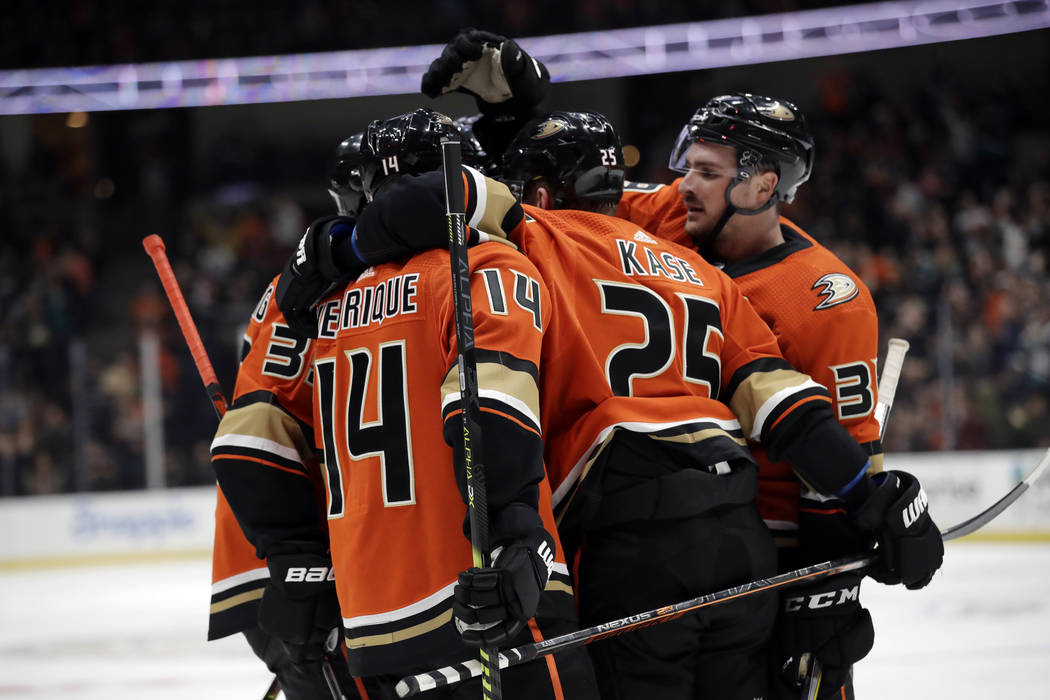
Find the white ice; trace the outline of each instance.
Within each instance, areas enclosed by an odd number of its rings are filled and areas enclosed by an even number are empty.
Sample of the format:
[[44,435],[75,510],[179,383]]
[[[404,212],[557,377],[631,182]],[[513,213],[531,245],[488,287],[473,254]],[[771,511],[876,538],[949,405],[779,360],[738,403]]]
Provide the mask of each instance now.
[[[0,572],[0,698],[7,700],[242,700],[259,700],[269,685],[270,676],[239,635],[215,642],[205,642],[210,562],[203,560],[81,568]],[[928,588],[915,592],[865,581],[861,597],[875,617],[877,644],[868,658],[857,666],[856,689],[860,700],[970,700],[998,698],[1050,699],[1050,544],[960,543],[949,544],[943,569]]]

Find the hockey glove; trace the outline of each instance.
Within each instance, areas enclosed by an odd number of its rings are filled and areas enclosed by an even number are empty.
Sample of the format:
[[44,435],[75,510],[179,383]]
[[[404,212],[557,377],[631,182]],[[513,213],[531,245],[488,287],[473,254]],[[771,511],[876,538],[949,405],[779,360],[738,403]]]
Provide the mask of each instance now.
[[931,581],[935,572],[942,564],[944,548],[940,533],[928,513],[928,499],[918,480],[909,473],[894,470],[876,474],[872,478],[876,486],[873,492],[854,514],[854,521],[858,528],[871,534],[878,541],[879,563],[868,572],[875,580],[888,584],[902,583],[909,589],[921,589]]
[[325,642],[333,628],[341,627],[341,619],[330,558],[325,554],[315,551],[294,551],[298,548],[293,543],[282,553],[270,553],[267,558],[270,578],[261,601],[259,611],[259,627],[282,642],[290,658],[296,663],[320,661],[325,654]]
[[[360,216],[354,236],[354,252],[371,264],[395,259],[430,249],[448,249],[450,244],[446,216],[443,172],[434,171],[416,176],[404,175],[385,188]],[[473,225],[466,227],[468,245],[493,240],[507,243],[502,224],[509,210],[522,211],[505,185],[483,177],[471,168],[463,168],[467,175],[466,202],[466,217]],[[486,184],[482,189],[474,184],[475,175]],[[480,190],[487,197],[481,202],[476,201]]]
[[780,696],[798,698],[808,667],[800,667],[803,658],[816,658],[823,668],[818,698],[833,698],[847,679],[850,667],[869,653],[874,643],[874,630],[869,612],[859,604],[860,575],[848,573],[827,578],[809,586],[789,589],[781,597],[782,606],[773,643],[774,662],[779,664],[781,691]]
[[420,91],[432,98],[454,91],[473,95],[481,112],[488,114],[494,113],[509,114],[530,112],[546,95],[551,80],[547,68],[523,51],[514,40],[482,30],[466,29],[459,33],[444,49],[439,57],[432,62],[422,79]]
[[301,239],[295,252],[285,264],[278,282],[275,294],[277,305],[291,330],[303,336],[313,338],[317,336],[317,319],[314,307],[325,295],[335,282],[346,275],[359,273],[367,265],[353,252],[352,237],[355,223],[353,219],[338,215],[329,215],[312,222]]
[[498,549],[492,566],[485,568],[472,568],[460,573],[454,593],[453,610],[455,627],[466,645],[477,647],[500,646],[514,638],[534,615],[554,564],[554,540],[547,531],[539,529],[528,537]]

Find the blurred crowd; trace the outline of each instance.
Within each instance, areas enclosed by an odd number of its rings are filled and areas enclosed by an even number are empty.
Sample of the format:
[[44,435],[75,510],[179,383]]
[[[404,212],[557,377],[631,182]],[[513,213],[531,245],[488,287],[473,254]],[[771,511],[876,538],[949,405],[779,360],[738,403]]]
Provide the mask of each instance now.
[[[191,358],[139,241],[148,233],[163,232],[172,263],[224,389],[232,391],[243,329],[252,308],[310,220],[331,210],[325,190],[326,153],[301,153],[296,168],[266,167],[277,145],[228,142],[196,164],[188,153],[184,111],[101,115],[92,129],[76,128],[72,115],[41,115],[28,122],[21,152],[6,151],[0,178],[0,361],[0,495],[137,488],[146,484],[141,339],[157,336],[164,417],[164,482],[170,486],[211,483],[208,447],[216,422]],[[964,82],[948,80],[887,96],[861,74],[822,73],[816,101],[803,105],[818,143],[814,175],[785,213],[827,244],[863,277],[875,296],[881,327],[882,359],[887,338],[901,336],[911,342],[888,433],[886,451],[1023,448],[1050,445],[1050,138],[1005,84],[1000,95],[971,92]],[[680,75],[631,79],[625,97],[632,104],[650,104],[649,93],[661,95],[667,109],[629,111],[620,133],[644,155],[629,179],[669,182],[666,155],[679,126],[666,115],[688,116],[709,94]],[[167,56],[133,53],[98,53],[98,60],[145,60]],[[89,15],[103,11],[92,3],[70,3]],[[305,8],[334,8],[335,3],[313,2]],[[642,3],[616,3],[641,12]]]

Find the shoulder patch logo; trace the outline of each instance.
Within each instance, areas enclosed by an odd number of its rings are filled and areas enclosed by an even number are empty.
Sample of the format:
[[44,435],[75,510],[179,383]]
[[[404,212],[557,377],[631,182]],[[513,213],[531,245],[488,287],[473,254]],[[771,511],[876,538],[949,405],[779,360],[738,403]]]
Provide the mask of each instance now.
[[859,287],[848,275],[841,273],[830,273],[821,277],[811,286],[812,290],[822,286],[817,293],[826,297],[815,306],[814,310],[825,309],[848,301],[856,297],[859,292]]
[[643,231],[639,230],[635,232],[633,237],[635,241],[652,244],[656,244],[658,242]]

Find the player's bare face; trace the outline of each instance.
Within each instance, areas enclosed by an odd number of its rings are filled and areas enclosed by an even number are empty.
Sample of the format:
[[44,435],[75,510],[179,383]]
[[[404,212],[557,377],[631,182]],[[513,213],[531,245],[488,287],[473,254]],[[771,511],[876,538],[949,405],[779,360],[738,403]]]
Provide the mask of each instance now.
[[725,193],[730,181],[737,173],[735,147],[696,142],[692,144],[686,153],[685,163],[688,169],[679,185],[679,191],[687,211],[685,225],[686,233],[699,242],[710,233],[726,208]]

